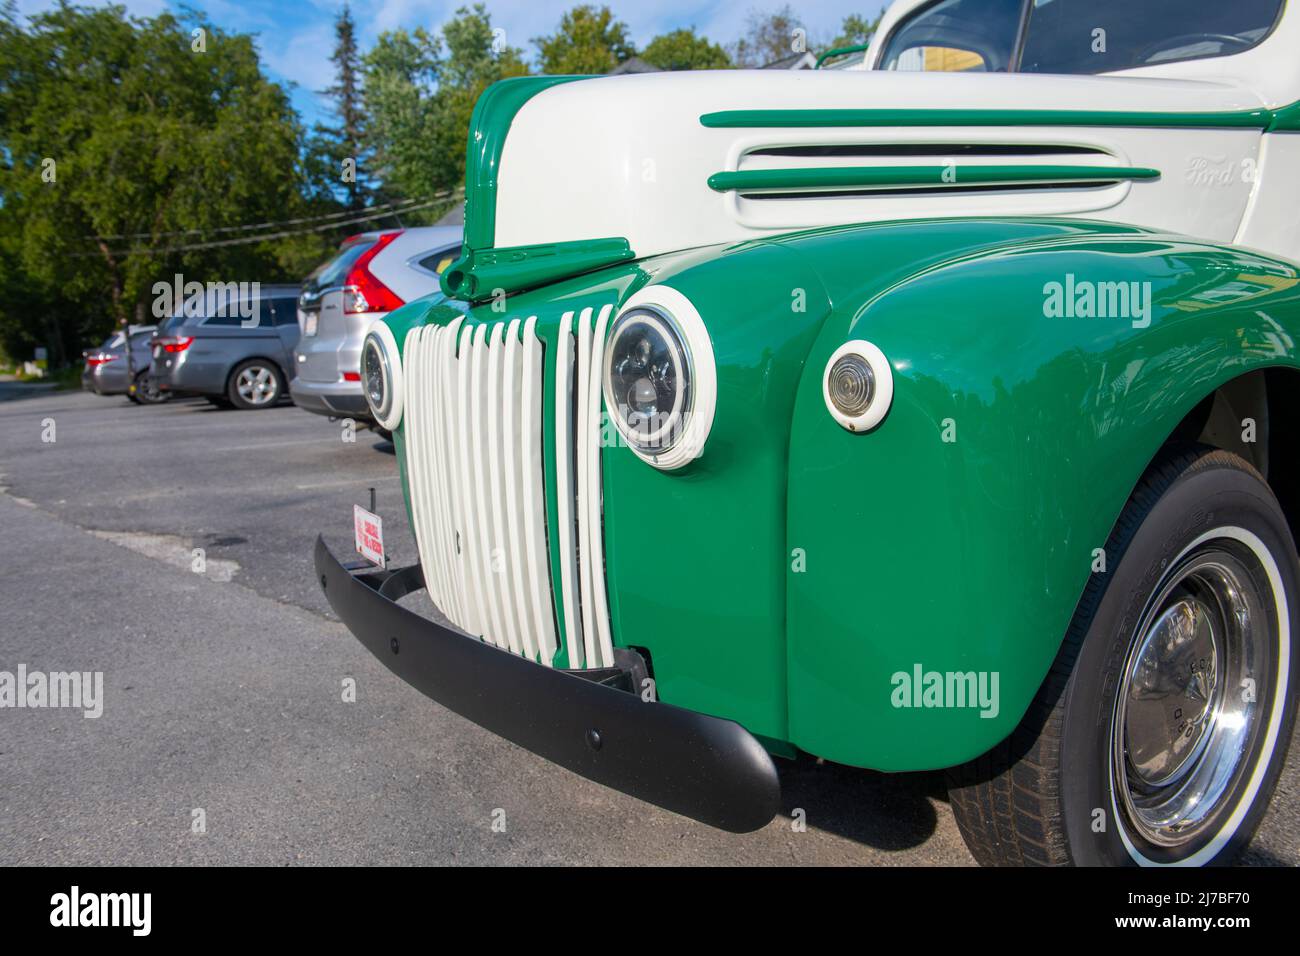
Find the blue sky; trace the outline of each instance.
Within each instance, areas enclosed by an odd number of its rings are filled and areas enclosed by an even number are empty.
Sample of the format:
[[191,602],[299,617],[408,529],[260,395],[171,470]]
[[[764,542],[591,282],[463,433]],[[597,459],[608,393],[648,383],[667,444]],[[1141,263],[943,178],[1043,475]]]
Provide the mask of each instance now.
[[[190,0],[186,5],[206,12],[211,21],[225,30],[256,34],[266,70],[273,79],[296,85],[292,100],[308,124],[323,117],[322,104],[315,92],[333,81],[329,56],[333,41],[333,20],[342,0]],[[742,32],[750,10],[769,11],[782,7],[784,0],[603,0],[629,28],[639,48],[659,33],[691,25],[715,42],[728,44]],[[368,3],[353,1],[352,10],[360,30],[363,48],[367,48],[379,33],[400,27],[436,29],[470,0],[378,0]],[[490,0],[486,3],[495,26],[505,29],[508,44],[522,48],[530,58],[536,54],[530,38],[553,32],[563,12],[580,0]],[[851,13],[874,16],[885,4],[878,0],[790,0],[812,38],[833,39],[844,17]],[[164,0],[119,0],[133,15],[150,16],[181,4]],[[19,13],[27,14],[55,6],[51,0],[18,0]],[[100,6],[99,0],[80,0],[81,5]],[[588,0],[601,6],[602,0]]]

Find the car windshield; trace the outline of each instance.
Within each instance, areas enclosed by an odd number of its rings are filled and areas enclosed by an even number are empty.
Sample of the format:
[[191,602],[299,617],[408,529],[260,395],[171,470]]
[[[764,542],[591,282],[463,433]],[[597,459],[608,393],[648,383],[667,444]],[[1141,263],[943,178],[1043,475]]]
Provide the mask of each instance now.
[[1285,0],[1237,0],[1226,4],[1216,0],[1108,0],[943,0],[922,8],[895,28],[886,44],[879,68],[890,70],[956,71],[1008,71],[1067,74],[1093,74],[1245,52],[1266,38],[1280,17]]

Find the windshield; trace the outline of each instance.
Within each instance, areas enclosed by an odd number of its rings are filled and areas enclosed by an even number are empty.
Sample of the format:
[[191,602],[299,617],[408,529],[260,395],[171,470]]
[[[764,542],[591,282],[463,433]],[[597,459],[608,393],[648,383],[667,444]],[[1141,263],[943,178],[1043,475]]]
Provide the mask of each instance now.
[[1285,0],[1143,0],[1139,4],[1128,0],[1036,0],[1031,5],[1020,68],[1022,72],[1094,74],[1178,61],[1234,54],[1252,48],[1269,34],[1277,20]]
[[897,25],[886,43],[879,67],[885,70],[1023,72],[1069,74],[1096,74],[1186,60],[1235,54],[1254,47],[1269,35],[1279,18],[1286,0],[1140,0],[942,0],[924,7]]

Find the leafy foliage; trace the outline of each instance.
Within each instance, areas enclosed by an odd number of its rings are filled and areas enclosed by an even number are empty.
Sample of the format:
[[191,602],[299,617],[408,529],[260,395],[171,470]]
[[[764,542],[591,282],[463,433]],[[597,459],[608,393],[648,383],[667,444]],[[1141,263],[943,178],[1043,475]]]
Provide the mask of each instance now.
[[119,323],[148,318],[152,284],[180,272],[199,281],[272,280],[302,275],[327,247],[322,239],[292,244],[265,242],[189,251],[197,235],[236,223],[271,221],[320,210],[324,203],[310,199],[301,152],[302,129],[283,89],[263,76],[252,39],[199,22],[184,25],[170,13],[146,21],[128,17],[122,7],[88,9],[60,6],[20,24],[12,2],[0,10],[0,319],[0,340],[14,356],[36,344],[48,344],[56,365]]
[[844,18],[838,37],[828,45],[828,49],[865,44],[869,42],[878,28],[883,16],[883,11],[873,19],[866,18],[856,14],[850,14]]
[[680,70],[723,69],[731,66],[731,58],[722,47],[697,34],[693,27],[675,30],[655,37],[640,55],[644,61],[663,70],[675,71]]
[[556,34],[533,39],[539,51],[539,64],[543,74],[604,74],[635,54],[635,49],[628,35],[627,25],[615,19],[608,7],[596,7],[584,4],[575,7],[562,15]]
[[748,68],[758,68],[810,48],[796,12],[787,4],[773,12],[767,14],[752,10],[747,17],[745,33],[730,48],[731,57],[737,66]]
[[419,28],[412,32],[399,30],[383,33],[364,59],[364,102],[369,125],[368,136],[384,183],[399,195],[419,199],[462,184],[469,122],[475,101],[485,88],[500,79],[528,73],[519,49],[503,45],[494,33],[487,9],[480,3],[471,8],[461,7],[437,36]]

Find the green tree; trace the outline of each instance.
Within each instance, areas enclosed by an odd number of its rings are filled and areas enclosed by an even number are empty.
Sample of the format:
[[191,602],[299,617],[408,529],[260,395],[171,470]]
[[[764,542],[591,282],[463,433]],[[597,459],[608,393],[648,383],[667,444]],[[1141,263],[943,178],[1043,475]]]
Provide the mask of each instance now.
[[304,194],[303,131],[284,90],[263,76],[251,36],[224,33],[203,20],[183,23],[170,13],[146,21],[128,17],[122,7],[78,8],[63,5],[20,24],[12,2],[0,10],[0,263],[0,340],[15,357],[39,343],[48,345],[56,362],[102,336],[115,324],[151,318],[152,286],[178,272],[198,281],[267,281],[300,277],[323,252],[326,240],[311,235],[289,243],[269,241],[213,246],[209,242],[246,236],[230,226],[312,215],[322,207]]
[[312,152],[329,158],[333,163],[349,209],[359,210],[374,198],[374,184],[370,172],[370,155],[365,145],[364,112],[362,100],[362,66],[356,36],[356,26],[346,2],[335,19],[335,47],[331,57],[336,73],[336,83],[321,92],[331,100],[336,123],[332,125],[317,124],[311,146]]
[[722,47],[697,34],[693,27],[679,29],[654,37],[640,55],[644,61],[663,70],[675,71],[680,70],[723,69],[731,66],[731,59]]
[[636,51],[629,38],[626,24],[616,20],[608,7],[596,7],[584,4],[574,7],[562,16],[555,34],[534,38],[533,43],[538,47],[541,72],[547,74],[606,74],[620,63],[634,55]]
[[364,101],[369,124],[368,134],[385,187],[402,198],[419,199],[463,183],[468,126],[474,103],[485,88],[500,79],[528,73],[520,50],[505,44],[499,31],[494,31],[486,7],[480,3],[471,8],[461,7],[437,36],[419,28],[412,32],[399,30],[383,33],[364,59]]
[[868,44],[878,27],[884,12],[872,19],[868,19],[856,14],[850,14],[844,18],[838,36],[825,47],[829,49]]
[[730,50],[731,57],[737,66],[748,68],[759,68],[773,62],[812,49],[806,33],[793,9],[788,4],[769,14],[751,10],[748,16],[744,35],[732,44]]

